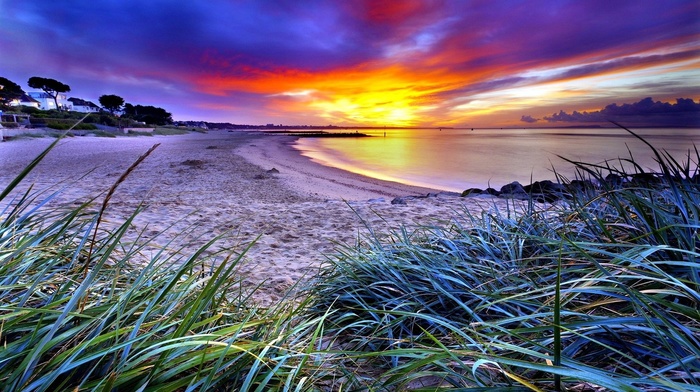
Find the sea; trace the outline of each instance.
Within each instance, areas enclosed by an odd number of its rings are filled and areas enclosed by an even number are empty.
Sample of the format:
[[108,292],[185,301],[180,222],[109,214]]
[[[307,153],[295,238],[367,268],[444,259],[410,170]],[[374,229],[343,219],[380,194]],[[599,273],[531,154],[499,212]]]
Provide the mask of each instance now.
[[681,162],[690,162],[692,168],[697,166],[696,145],[700,150],[700,128],[645,128],[633,130],[643,141],[623,129],[617,128],[539,128],[517,129],[378,129],[335,130],[331,132],[361,132],[372,137],[304,137],[297,140],[294,147],[317,163],[379,179],[442,190],[460,192],[469,188],[497,188],[516,180],[524,185],[540,180],[557,180],[560,176],[572,180],[576,178],[575,165],[569,161],[608,165],[630,171],[629,157],[646,170],[657,171],[659,167],[652,149],[645,142]]

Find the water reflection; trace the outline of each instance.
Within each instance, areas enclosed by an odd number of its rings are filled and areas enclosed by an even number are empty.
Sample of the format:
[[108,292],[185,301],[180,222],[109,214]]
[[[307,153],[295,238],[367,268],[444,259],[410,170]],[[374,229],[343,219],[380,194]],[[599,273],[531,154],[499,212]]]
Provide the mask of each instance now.
[[[565,175],[573,176],[572,166],[557,156],[562,156],[572,160],[595,163],[633,156],[636,162],[647,168],[657,168],[652,152],[643,142],[621,129],[484,129],[480,130],[428,129],[394,130],[375,129],[364,132],[375,136],[368,138],[301,138],[295,146],[305,155],[319,163],[381,179],[448,190],[459,191],[469,187],[500,186],[515,180],[525,183],[535,180],[554,179],[552,168]],[[635,131],[657,148],[664,149],[677,159],[686,157],[693,144],[700,145],[700,129],[643,129]]]

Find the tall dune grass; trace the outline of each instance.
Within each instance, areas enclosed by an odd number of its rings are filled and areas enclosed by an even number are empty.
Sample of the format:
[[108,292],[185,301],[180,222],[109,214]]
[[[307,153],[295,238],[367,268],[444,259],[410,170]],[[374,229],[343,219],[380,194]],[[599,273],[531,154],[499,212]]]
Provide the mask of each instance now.
[[189,245],[176,239],[156,255],[145,257],[142,250],[153,245],[141,238],[126,241],[125,234],[139,210],[114,229],[99,225],[112,193],[146,154],[127,171],[101,201],[88,199],[83,205],[64,208],[50,203],[54,195],[18,191],[18,185],[53,147],[55,142],[0,192],[0,389],[4,391],[188,391],[223,390],[250,391],[401,391],[405,390],[600,391],[700,391],[700,178],[697,149],[681,162],[651,147],[660,169],[646,173],[630,156],[631,172],[606,165],[571,162],[579,170],[575,179],[559,178],[569,185],[569,198],[545,208],[532,201],[527,206],[456,215],[450,226],[403,229],[383,235],[368,235],[356,244],[340,247],[299,297],[265,310],[254,305],[254,292],[241,289],[238,267],[246,250],[209,253],[217,238],[188,254]]
[[[532,203],[522,211],[490,211],[476,217],[466,212],[450,227],[394,232],[388,241],[369,236],[361,247],[347,247],[330,261],[311,290],[313,294],[312,314],[323,314],[333,309],[327,320],[326,336],[333,336],[340,364],[374,371],[344,379],[354,387],[380,390],[433,389],[438,386],[468,390],[491,387],[500,390],[614,390],[619,391],[700,390],[700,180],[697,149],[682,163],[650,146],[658,161],[659,171],[646,172],[630,158],[635,171],[629,172],[609,166],[575,162],[578,179],[593,187],[571,188],[571,198],[542,211]],[[620,181],[613,185],[609,176],[611,169]]]

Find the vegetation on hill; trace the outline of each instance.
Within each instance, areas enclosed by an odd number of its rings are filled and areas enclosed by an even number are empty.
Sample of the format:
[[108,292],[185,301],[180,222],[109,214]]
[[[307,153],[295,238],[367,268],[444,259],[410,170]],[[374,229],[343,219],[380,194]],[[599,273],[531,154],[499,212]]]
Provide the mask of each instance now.
[[[66,130],[72,127],[76,130],[98,130],[97,125],[101,125],[114,128],[150,128],[149,124],[142,122],[125,115],[117,116],[106,112],[86,114],[81,112],[58,110],[42,110],[30,107],[22,107],[5,113],[15,113],[30,114],[28,121],[31,126],[37,128],[49,128],[57,130]],[[15,128],[17,124],[3,122],[3,126]],[[82,119],[81,123],[75,125],[75,123]]]
[[0,89],[0,105],[5,105],[16,98],[20,98],[24,93],[21,87],[17,84],[4,77],[0,77],[0,86],[2,86]]
[[[18,107],[10,106],[10,101],[20,97],[25,93],[20,86],[6,78],[0,76],[0,110],[7,114],[18,113],[31,114],[31,123],[45,125],[50,128],[57,129],[68,129],[64,125],[63,119],[72,119],[77,120],[83,117],[85,113],[70,111],[60,107],[57,99],[59,94],[72,91],[69,86],[54,79],[39,77],[31,77],[28,82],[29,87],[40,89],[53,98],[56,109],[44,110],[26,106]],[[167,125],[173,123],[172,114],[162,108],[152,106],[134,105],[130,103],[126,103],[122,97],[115,95],[103,95],[98,99],[105,111],[98,113],[94,113],[84,120],[84,124],[99,124],[107,126],[126,127],[130,128]],[[74,129],[97,129],[92,125],[86,125],[82,124]],[[17,127],[9,123],[6,127]]]
[[133,105],[128,103],[124,105],[124,117],[148,124],[157,125],[165,125],[173,122],[171,113],[168,112],[164,109],[152,106]]
[[98,98],[100,103],[110,114],[114,115],[117,112],[121,111],[125,102],[123,98],[119,96],[115,95],[103,95]]
[[[188,255],[181,253],[187,244],[155,254],[143,265],[135,265],[145,241],[127,242],[123,237],[134,215],[112,230],[101,227],[102,213],[119,184],[148,153],[125,172],[101,203],[61,208],[46,203],[52,198],[32,191],[17,194],[16,186],[51,149],[50,147],[0,193],[0,364],[0,383],[5,391],[77,390],[223,390],[255,391],[348,390],[401,391],[468,390],[539,391],[548,390],[685,391],[700,390],[700,155],[696,149],[682,162],[655,150],[660,170],[646,173],[637,165],[633,173],[607,166],[575,162],[579,177],[597,186],[576,189],[565,200],[543,210],[533,200],[527,208],[486,211],[479,215],[460,213],[450,225],[375,234],[339,248],[319,274],[295,299],[266,310],[255,306],[250,293],[240,288],[237,267],[245,251],[225,253],[225,261],[215,266],[207,250],[217,239]],[[630,181],[611,185],[603,179],[611,172]]]

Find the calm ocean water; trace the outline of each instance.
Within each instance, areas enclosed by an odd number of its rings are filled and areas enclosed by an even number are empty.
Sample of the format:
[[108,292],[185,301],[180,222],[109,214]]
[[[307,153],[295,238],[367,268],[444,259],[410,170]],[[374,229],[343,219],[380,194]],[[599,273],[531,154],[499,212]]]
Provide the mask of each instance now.
[[[371,177],[408,184],[453,191],[460,191],[472,187],[485,188],[489,186],[497,188],[513,181],[528,184],[535,180],[556,179],[552,169],[573,179],[573,166],[558,156],[573,160],[596,163],[612,160],[611,164],[619,166],[618,158],[629,158],[631,152],[636,162],[647,168],[658,169],[649,147],[622,129],[545,129],[430,129],[390,130],[379,129],[362,131],[375,137],[361,138],[300,138],[294,146],[304,155],[321,164],[339,168]],[[700,129],[633,129],[658,149],[664,149],[677,159],[687,159],[688,152],[695,145],[700,147]]]

